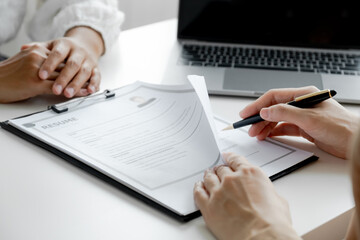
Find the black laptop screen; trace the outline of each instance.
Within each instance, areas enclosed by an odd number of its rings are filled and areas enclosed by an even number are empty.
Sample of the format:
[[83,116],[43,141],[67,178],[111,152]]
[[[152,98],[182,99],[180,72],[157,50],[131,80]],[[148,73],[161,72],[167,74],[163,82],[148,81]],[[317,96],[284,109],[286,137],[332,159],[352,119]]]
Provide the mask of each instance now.
[[178,39],[189,39],[206,41],[283,46],[295,46],[329,48],[360,48],[360,10],[358,1],[341,0],[339,1],[308,1],[290,0],[286,1],[224,0],[180,0],[178,35]]

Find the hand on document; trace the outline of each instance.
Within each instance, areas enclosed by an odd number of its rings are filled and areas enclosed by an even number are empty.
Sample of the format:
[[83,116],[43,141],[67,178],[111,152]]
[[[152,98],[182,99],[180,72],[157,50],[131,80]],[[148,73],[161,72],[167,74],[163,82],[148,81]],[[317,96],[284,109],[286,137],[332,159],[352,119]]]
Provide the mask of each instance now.
[[[321,149],[329,153],[338,157],[345,158],[353,135],[356,131],[359,120],[354,114],[348,111],[333,99],[329,99],[317,105],[313,108],[298,108],[285,104],[281,104],[292,100],[296,97],[309,93],[319,91],[316,87],[306,87],[294,89],[280,89],[270,90],[239,113],[242,118],[246,118],[260,112],[261,117],[267,121],[254,124],[249,130],[249,135],[253,137],[255,136],[262,141],[266,137],[287,135],[292,136],[300,136],[316,144]],[[281,121],[286,122],[278,125]]]
[[204,181],[196,184],[194,190],[195,202],[200,209],[207,225],[213,233],[219,239],[268,239],[272,237],[271,239],[300,239],[292,228],[290,214],[287,202],[277,194],[269,178],[263,173],[261,169],[252,165],[244,158],[234,154],[224,154],[223,157],[228,166],[219,166],[205,172]]

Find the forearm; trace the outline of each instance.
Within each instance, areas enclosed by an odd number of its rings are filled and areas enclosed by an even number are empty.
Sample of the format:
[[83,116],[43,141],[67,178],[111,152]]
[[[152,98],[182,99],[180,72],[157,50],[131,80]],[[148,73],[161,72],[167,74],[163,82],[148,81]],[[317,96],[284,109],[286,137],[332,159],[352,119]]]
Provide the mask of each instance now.
[[[352,219],[351,219],[349,228],[346,239],[350,240],[354,239],[360,239],[360,224],[359,220],[360,216],[360,191],[359,187],[360,177],[360,155],[356,155],[359,157],[356,159],[352,159],[353,163],[352,164],[352,174],[353,190],[355,205],[355,210]],[[359,153],[357,154],[360,154],[359,152],[360,150],[359,149],[355,151]],[[357,147],[360,147],[359,143],[358,145],[357,143]]]
[[266,228],[261,231],[254,234],[250,239],[253,240],[301,240],[301,236],[300,238],[295,231],[291,226],[285,227],[282,225],[278,227],[270,226]]
[[358,230],[359,232],[358,225],[358,221],[356,217],[356,213],[354,211],[354,213],[350,221],[350,222],[346,235],[345,239],[348,240],[355,240],[359,239],[358,235],[359,237]]
[[360,221],[359,223],[360,215],[360,190],[359,186],[360,180],[360,135],[358,130],[357,133],[352,145],[352,150],[350,155],[351,167],[351,175],[353,187],[353,191],[355,204],[355,211],[351,221],[350,224],[346,239],[360,239]]
[[105,49],[104,42],[102,37],[101,34],[91,28],[83,26],[79,26],[73,28],[69,30],[65,33],[65,37],[69,37],[74,38],[77,40],[81,41],[82,45],[85,46],[86,49],[91,51],[97,59],[98,58],[105,53]]

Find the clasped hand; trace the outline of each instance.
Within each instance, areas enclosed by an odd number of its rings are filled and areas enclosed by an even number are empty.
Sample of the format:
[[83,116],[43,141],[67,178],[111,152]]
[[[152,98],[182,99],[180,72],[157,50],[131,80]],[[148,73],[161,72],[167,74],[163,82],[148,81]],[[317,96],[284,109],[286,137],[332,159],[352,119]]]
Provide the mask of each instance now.
[[0,103],[14,102],[24,100],[38,95],[47,94],[63,95],[68,98],[76,96],[85,96],[99,90],[100,80],[100,73],[97,67],[97,62],[103,51],[95,51],[89,46],[77,38],[70,36],[47,42],[39,43],[33,43],[22,46],[21,51],[14,56],[0,63]]

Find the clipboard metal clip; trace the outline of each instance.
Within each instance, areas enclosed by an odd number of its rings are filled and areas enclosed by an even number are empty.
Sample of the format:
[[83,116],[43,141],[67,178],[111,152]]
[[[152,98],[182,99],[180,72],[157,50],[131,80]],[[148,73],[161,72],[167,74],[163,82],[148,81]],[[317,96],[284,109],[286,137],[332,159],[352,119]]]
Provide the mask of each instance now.
[[[53,110],[54,112],[59,114],[62,113],[66,112],[70,109],[76,108],[83,104],[85,102],[90,102],[102,99],[109,99],[115,97],[115,92],[110,90],[105,90],[104,92],[90,95],[91,96],[82,97],[74,99],[71,100],[63,103],[52,105],[48,107],[49,110]],[[105,98],[102,97],[105,96]]]
[[102,93],[106,96],[106,100],[107,99],[114,97],[115,97],[115,92],[110,90],[106,90]]

